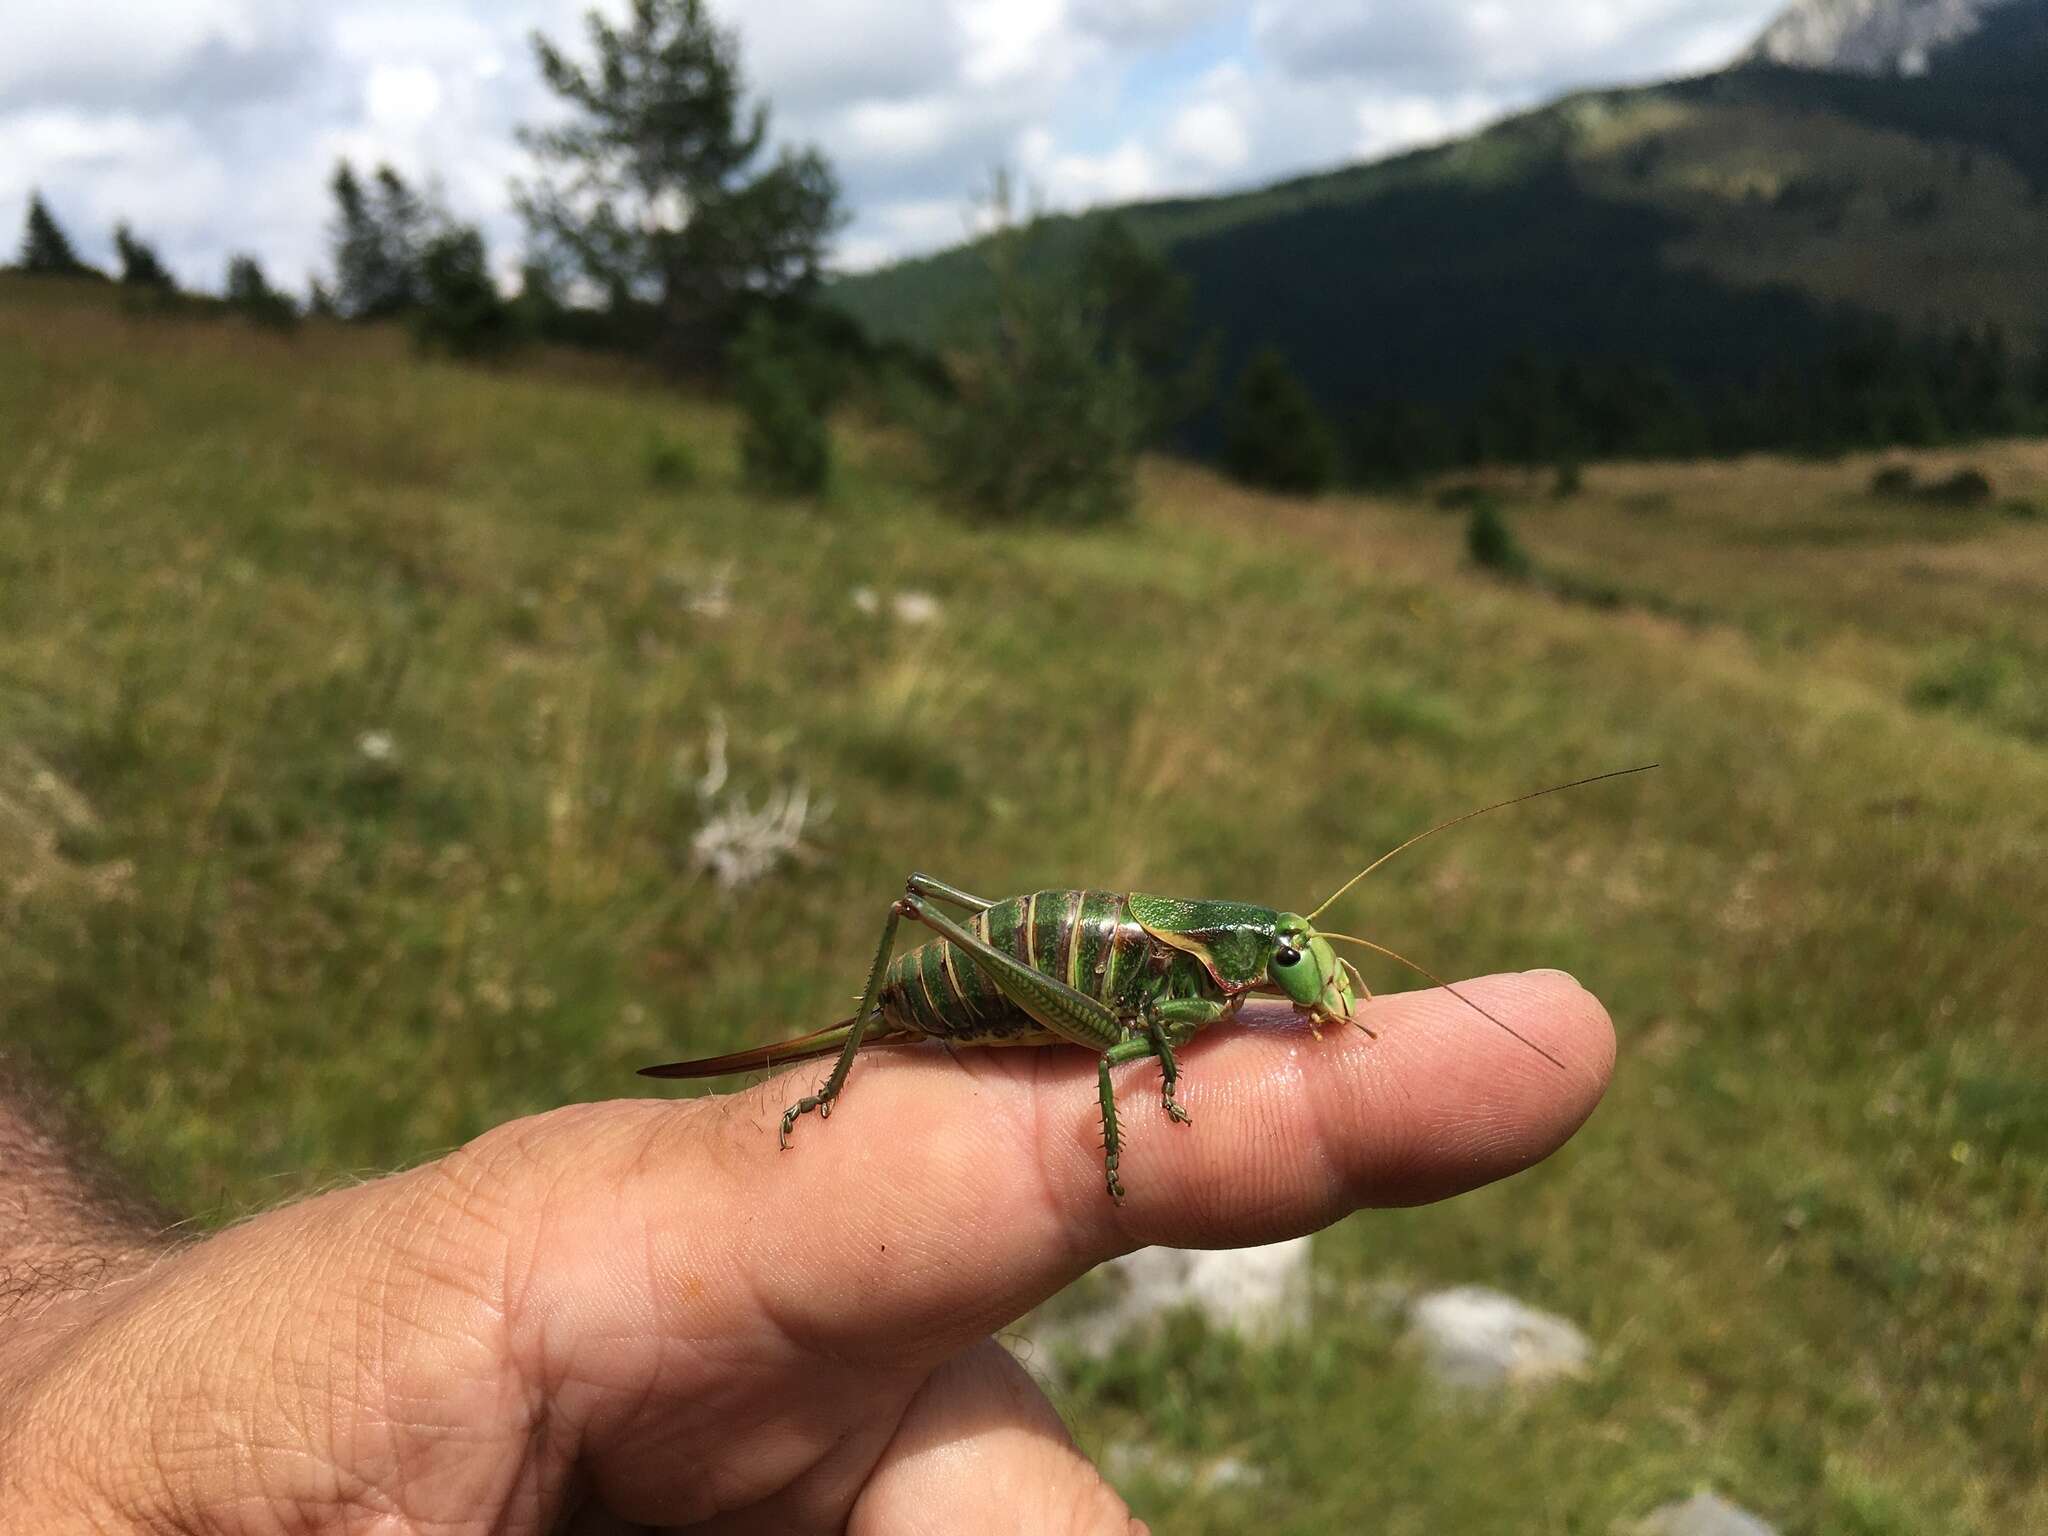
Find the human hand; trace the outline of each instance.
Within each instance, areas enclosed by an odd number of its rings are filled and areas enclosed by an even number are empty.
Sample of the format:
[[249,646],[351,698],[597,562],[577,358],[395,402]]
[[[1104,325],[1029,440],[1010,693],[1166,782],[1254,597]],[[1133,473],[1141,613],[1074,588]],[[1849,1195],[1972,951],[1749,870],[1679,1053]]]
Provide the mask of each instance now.
[[787,1155],[774,1151],[779,1112],[817,1073],[810,1065],[729,1097],[581,1105],[505,1125],[433,1164],[269,1212],[0,1328],[0,1531],[380,1533],[615,1532],[634,1524],[734,1532],[1125,1532],[1142,1529],[1071,1442],[1041,1392],[989,1336],[1096,1264],[1143,1245],[1234,1247],[1310,1232],[1362,1206],[1435,1201],[1519,1170],[1557,1148],[1590,1114],[1609,1078],[1614,1038],[1602,1007],[1566,976],[1540,972],[1468,982],[1460,989],[1559,1056],[1563,1072],[1439,991],[1380,998],[1365,1013],[1379,1041],[1345,1030],[1315,1042],[1295,1028],[1214,1029],[1181,1052],[1190,1129],[1169,1125],[1130,1067],[1123,1206],[1103,1195],[1093,1059],[1080,1051],[878,1052],[862,1058],[830,1123],[805,1122]]

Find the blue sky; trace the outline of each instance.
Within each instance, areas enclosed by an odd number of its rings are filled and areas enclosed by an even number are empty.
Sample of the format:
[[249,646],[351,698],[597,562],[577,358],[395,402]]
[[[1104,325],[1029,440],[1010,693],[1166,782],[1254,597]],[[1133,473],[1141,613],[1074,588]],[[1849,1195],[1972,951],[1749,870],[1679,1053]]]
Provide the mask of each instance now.
[[[853,268],[953,242],[994,166],[1011,167],[1042,203],[1056,207],[1238,187],[1444,138],[1574,86],[1649,79],[1713,67],[1735,54],[1778,8],[1777,0],[850,0],[709,0],[738,34],[750,79],[774,103],[778,136],[819,144],[839,168],[852,216],[836,257]],[[483,224],[500,264],[513,265],[520,235],[507,184],[527,169],[512,129],[550,111],[525,39],[535,27],[562,41],[577,38],[588,0],[0,0],[0,239],[11,244],[31,187],[40,187],[87,256],[106,259],[113,221],[127,217],[189,284],[216,287],[230,251],[253,250],[278,280],[297,288],[322,265],[327,177],[337,156],[391,161],[412,178],[434,181],[455,213]]]

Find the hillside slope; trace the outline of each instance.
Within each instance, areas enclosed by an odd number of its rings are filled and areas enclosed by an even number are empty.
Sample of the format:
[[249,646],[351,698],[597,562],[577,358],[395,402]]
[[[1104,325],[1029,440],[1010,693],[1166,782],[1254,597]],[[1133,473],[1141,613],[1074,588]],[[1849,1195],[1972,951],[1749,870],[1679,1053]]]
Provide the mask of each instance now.
[[[288,1195],[417,1161],[518,1113],[650,1089],[633,1067],[787,1034],[842,1014],[910,867],[995,894],[1073,883],[1304,903],[1430,821],[1572,775],[1661,758],[1659,774],[1478,820],[1390,864],[1332,914],[1444,970],[1571,969],[1611,1005],[1622,1047],[1612,1092],[1580,1136],[1542,1168],[1444,1206],[1360,1214],[1315,1239],[1315,1330],[1266,1347],[1173,1328],[1068,1377],[1061,1403],[1092,1452],[1127,1446],[1125,1482],[1155,1529],[1187,1533],[1614,1531],[1708,1481],[1791,1536],[1974,1536],[2048,1529],[2048,1362],[2039,1345],[2048,1274],[2048,953],[2048,520],[1871,499],[1871,462],[1591,466],[1581,498],[1512,503],[1532,556],[1592,602],[1466,568],[1459,523],[1420,498],[1264,499],[1184,465],[1151,464],[1137,521],[1081,533],[970,526],[925,492],[895,437],[844,430],[844,476],[824,504],[763,500],[742,489],[732,412],[609,378],[420,363],[396,332],[309,324],[288,340],[222,324],[124,318],[103,288],[0,278],[0,993],[5,1042],[75,1093],[116,1152],[201,1230]],[[1493,1410],[1443,1402],[1386,1317],[1390,1291],[1468,1283],[1500,1287],[1579,1322],[1598,1344],[1587,1376]],[[711,818],[801,783],[811,792],[805,856],[722,892],[691,853]],[[1133,1112],[1130,1171],[1324,1069],[1315,1041],[1290,1033],[1294,1053],[1254,1095],[1218,1093],[1206,1038],[1185,1056],[1192,1128]],[[861,1093],[866,1061],[841,1109],[786,1156],[843,1160],[849,1199],[876,1199],[901,1136]],[[2002,493],[2048,509],[2048,444],[2011,442],[1972,456]],[[773,1123],[732,1117],[731,1155],[777,1161]],[[1215,1486],[1147,1471],[1229,1458],[1249,1471]],[[963,1144],[963,1178],[1040,1181]],[[1095,1084],[1072,1059],[1073,1112],[1084,1128]],[[704,792],[714,730],[729,775]]]
[[[1141,204],[1118,211],[1196,280],[1198,318],[1221,328],[1226,372],[1260,344],[1277,343],[1328,406],[1343,410],[1386,398],[1469,402],[1518,354],[1640,363],[1712,387],[1814,357],[1849,316],[1886,316],[1908,327],[1996,324],[2022,350],[2048,330],[2048,292],[2038,254],[2048,248],[2048,0],[2012,0],[1940,54],[1940,68],[1913,80],[1756,65],[1656,87],[1576,95],[1453,144],[1227,197]],[[839,282],[837,300],[879,333],[928,343],[983,307],[986,280],[975,252],[966,248]],[[1052,221],[1043,258],[1057,264],[1077,249],[1095,215]]]

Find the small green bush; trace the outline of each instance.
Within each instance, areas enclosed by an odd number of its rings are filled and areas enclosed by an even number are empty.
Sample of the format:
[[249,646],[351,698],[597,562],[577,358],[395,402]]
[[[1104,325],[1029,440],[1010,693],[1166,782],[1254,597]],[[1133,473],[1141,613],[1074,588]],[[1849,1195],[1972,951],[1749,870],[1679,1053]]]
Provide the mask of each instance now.
[[993,284],[993,313],[965,323],[947,353],[947,387],[924,394],[910,414],[931,462],[939,493],[982,519],[1088,525],[1123,519],[1135,506],[1136,454],[1152,422],[1153,398],[1128,345],[1114,344],[1098,284],[1060,281],[1037,261],[1042,221],[1014,222],[1005,181],[1000,176],[990,202],[998,227],[984,246]]
[[424,350],[437,350],[459,358],[481,358],[503,353],[518,339],[513,310],[499,292],[490,272],[481,233],[469,226],[453,226],[432,237],[421,254],[419,265],[420,306],[413,320],[415,338]]
[[832,471],[832,449],[827,414],[839,387],[836,368],[814,348],[799,328],[764,311],[754,316],[727,354],[735,392],[743,417],[741,448],[743,473],[748,485],[770,494],[792,496],[816,495],[826,487]]
[[2002,505],[2002,510],[2005,516],[2013,520],[2028,521],[2038,520],[2048,514],[2040,503],[2021,498],[2009,498]]
[[696,483],[699,477],[699,465],[695,454],[687,443],[659,432],[650,437],[644,453],[644,467],[649,484],[657,489],[673,490],[686,488]]
[[1533,563],[1515,535],[1496,500],[1486,496],[1473,505],[1467,522],[1466,539],[1469,558],[1478,566],[1513,579],[1525,579],[1533,570]]
[[298,311],[289,296],[271,286],[257,258],[239,253],[229,259],[225,284],[225,300],[230,309],[260,328],[282,332],[294,331],[300,321]]
[[1563,500],[1574,499],[1582,493],[1584,480],[1582,467],[1577,460],[1567,459],[1556,465],[1551,492],[1554,499]]
[[1920,492],[1921,498],[1929,503],[1952,507],[1981,507],[1991,502],[1994,494],[1992,483],[1986,475],[1974,468],[1966,468],[1923,487]]
[[1225,463],[1234,476],[1247,484],[1288,493],[1314,495],[1327,490],[1336,479],[1339,463],[1336,438],[1315,400],[1288,367],[1282,353],[1270,347],[1255,355],[1245,368],[1226,410]]
[[1878,469],[1872,476],[1869,488],[1872,496],[1896,498],[1911,496],[1917,489],[1916,475],[1912,466],[1905,464],[1888,464]]

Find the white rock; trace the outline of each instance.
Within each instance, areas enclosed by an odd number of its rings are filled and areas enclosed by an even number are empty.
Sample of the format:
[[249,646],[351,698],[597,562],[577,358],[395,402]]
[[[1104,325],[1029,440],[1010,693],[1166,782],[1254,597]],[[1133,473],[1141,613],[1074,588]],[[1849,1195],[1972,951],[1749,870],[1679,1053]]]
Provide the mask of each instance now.
[[377,765],[387,765],[395,762],[397,754],[396,743],[390,732],[382,730],[365,730],[358,735],[355,744],[357,753],[365,762]]
[[1410,1309],[1409,1337],[1422,1347],[1431,1372],[1444,1384],[1458,1388],[1493,1389],[1511,1385],[1531,1384],[1583,1371],[1591,1357],[1591,1342],[1567,1320],[1529,1307],[1510,1296],[1481,1286],[1463,1286],[1423,1295]]
[[1706,1491],[1700,1491],[1684,1502],[1665,1505],[1654,1511],[1633,1529],[1641,1536],[1778,1536],[1774,1528],[1754,1515]]
[[937,620],[941,612],[941,604],[931,593],[907,588],[894,594],[891,604],[893,613],[899,622],[913,626],[927,625]]
[[1263,1469],[1235,1455],[1224,1455],[1202,1466],[1139,1442],[1114,1442],[1104,1452],[1101,1463],[1103,1473],[1112,1484],[1123,1485],[1142,1477],[1171,1488],[1193,1487],[1203,1493],[1259,1488],[1266,1482]]
[[1031,1347],[1028,1358],[1041,1369],[1050,1370],[1054,1354],[1069,1349],[1094,1359],[1107,1355],[1123,1337],[1142,1331],[1173,1310],[1193,1307],[1212,1329],[1233,1332],[1257,1343],[1306,1328],[1309,1320],[1311,1239],[1304,1237],[1266,1246],[1234,1250],[1143,1249],[1100,1267],[1090,1282],[1105,1293],[1102,1304],[1080,1314],[1033,1319],[1017,1332]]

